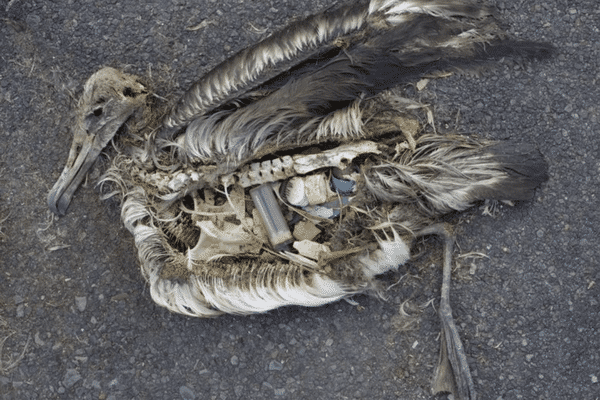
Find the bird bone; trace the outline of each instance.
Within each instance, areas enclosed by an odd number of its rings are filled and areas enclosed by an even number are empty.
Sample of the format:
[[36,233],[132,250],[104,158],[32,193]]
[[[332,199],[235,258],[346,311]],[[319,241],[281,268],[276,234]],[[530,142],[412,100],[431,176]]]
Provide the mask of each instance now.
[[[301,154],[273,159],[254,163],[244,166],[240,170],[224,176],[220,179],[224,185],[228,186],[237,181],[244,188],[275,182],[299,175],[304,175],[323,168],[337,168],[344,170],[359,156],[369,154],[381,154],[377,144],[372,141],[362,141],[355,143],[342,145],[335,148],[314,154]],[[178,192],[184,190],[190,185],[200,180],[202,172],[190,168],[185,171],[175,174],[171,180],[157,188],[161,192]]]

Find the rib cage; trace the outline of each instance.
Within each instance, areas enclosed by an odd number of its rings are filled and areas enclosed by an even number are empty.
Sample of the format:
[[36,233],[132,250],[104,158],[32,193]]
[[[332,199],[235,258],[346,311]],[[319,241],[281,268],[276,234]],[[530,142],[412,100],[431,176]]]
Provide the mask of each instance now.
[[310,306],[322,305],[339,299],[349,294],[357,292],[365,288],[352,288],[339,283],[324,275],[292,263],[281,263],[268,264],[261,262],[240,266],[234,265],[226,271],[217,274],[214,269],[206,268],[201,273],[191,276],[187,282],[181,282],[176,279],[162,279],[161,270],[165,263],[173,262],[173,253],[159,227],[154,224],[152,216],[148,211],[145,195],[139,189],[128,192],[122,208],[122,219],[127,229],[133,234],[144,275],[149,284],[152,298],[160,305],[173,311],[191,316],[211,317],[223,313],[244,314],[263,312],[276,307],[301,303]]

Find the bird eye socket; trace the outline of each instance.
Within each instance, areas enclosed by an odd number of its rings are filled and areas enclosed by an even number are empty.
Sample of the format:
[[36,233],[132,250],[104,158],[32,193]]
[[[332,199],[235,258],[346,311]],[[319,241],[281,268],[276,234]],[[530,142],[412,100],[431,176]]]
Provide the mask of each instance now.
[[135,97],[136,95],[134,91],[131,88],[127,87],[123,89],[123,95],[127,97]]
[[101,116],[103,112],[103,109],[102,108],[98,108],[93,111],[93,114],[97,117]]

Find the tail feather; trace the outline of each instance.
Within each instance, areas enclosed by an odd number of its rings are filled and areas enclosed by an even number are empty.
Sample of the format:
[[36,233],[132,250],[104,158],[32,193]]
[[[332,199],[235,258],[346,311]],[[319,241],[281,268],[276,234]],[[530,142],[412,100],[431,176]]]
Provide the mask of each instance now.
[[366,170],[365,175],[366,187],[380,200],[395,203],[416,204],[425,215],[432,217],[452,211],[461,211],[471,206],[474,202],[487,199],[498,200],[528,200],[533,197],[535,189],[547,179],[547,165],[541,153],[531,145],[510,143],[485,142],[459,136],[441,136],[424,135],[417,143],[417,151],[405,155],[395,162],[385,161]]
[[504,142],[500,142],[487,149],[493,156],[494,160],[501,166],[501,171],[506,175],[503,179],[493,186],[488,188],[482,188],[477,200],[485,199],[500,200],[530,200],[533,198],[535,189],[548,179],[548,166],[542,154],[533,145],[524,143]]

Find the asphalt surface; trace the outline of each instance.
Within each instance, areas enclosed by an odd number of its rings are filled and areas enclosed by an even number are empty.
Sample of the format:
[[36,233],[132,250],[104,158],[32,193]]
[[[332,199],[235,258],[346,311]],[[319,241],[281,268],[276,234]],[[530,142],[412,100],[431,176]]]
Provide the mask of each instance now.
[[[174,315],[154,305],[139,272],[132,239],[121,224],[117,203],[101,201],[93,184],[103,166],[93,169],[88,185],[79,189],[66,217],[51,222],[45,198],[66,162],[71,139],[68,127],[74,101],[87,77],[106,64],[158,80],[157,93],[173,99],[209,68],[297,16],[307,15],[335,1],[158,0],[143,2],[128,0],[38,1],[12,0],[0,3],[0,273],[0,399],[76,398],[81,399],[432,399],[429,386],[438,352],[440,327],[436,313],[442,271],[434,262],[440,246],[433,240],[418,247],[431,253],[402,268],[391,280],[404,279],[390,290],[388,302],[365,296],[354,297],[359,307],[343,301],[315,309],[285,308],[261,315],[203,320]],[[524,67],[506,64],[480,78],[456,76],[430,83],[427,89],[439,112],[441,125],[497,139],[520,139],[537,145],[550,164],[550,179],[538,192],[534,201],[501,208],[495,217],[484,216],[477,207],[461,216],[459,247],[454,256],[481,252],[486,258],[459,257],[450,298],[481,399],[600,399],[599,226],[598,198],[600,181],[599,120],[600,5],[595,1],[523,0],[498,2],[500,14],[514,37],[551,42],[559,49],[553,60]],[[399,308],[404,301],[410,319],[400,317]]]

